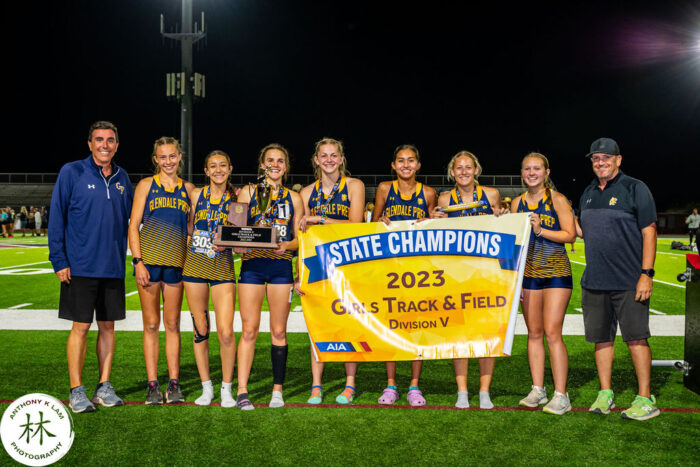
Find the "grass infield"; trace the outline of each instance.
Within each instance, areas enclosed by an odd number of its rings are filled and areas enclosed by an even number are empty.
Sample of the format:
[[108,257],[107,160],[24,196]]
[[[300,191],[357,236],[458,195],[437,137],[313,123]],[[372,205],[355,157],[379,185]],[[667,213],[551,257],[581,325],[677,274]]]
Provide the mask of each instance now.
[[[358,367],[356,404],[350,408],[335,405],[335,397],[344,387],[343,365],[328,363],[324,377],[325,403],[320,408],[306,405],[310,389],[309,341],[305,334],[289,334],[289,359],[285,390],[286,408],[267,409],[272,383],[268,333],[260,334],[248,392],[257,409],[251,413],[222,408],[217,404],[221,375],[216,336],[211,337],[211,368],[217,398],[212,406],[144,406],[145,376],[140,332],[119,332],[111,380],[128,406],[73,416],[77,436],[69,454],[58,464],[161,465],[229,464],[302,465],[471,464],[482,461],[494,464],[664,464],[697,465],[697,454],[700,450],[700,397],[684,388],[680,372],[669,368],[652,368],[652,393],[656,395],[663,414],[644,423],[620,419],[619,410],[604,417],[586,413],[599,390],[591,346],[579,336],[564,336],[570,354],[569,393],[575,410],[561,417],[518,407],[518,402],[530,389],[525,336],[516,336],[512,357],[498,359],[491,388],[495,410],[483,411],[478,408],[478,364],[472,359],[469,372],[470,410],[455,410],[456,390],[450,361],[425,361],[420,386],[430,406],[416,410],[408,406],[405,397],[411,369],[407,361],[398,365],[400,399],[391,409],[375,405],[386,381],[383,363],[363,363]],[[5,410],[8,402],[30,392],[48,393],[65,401],[68,396],[67,368],[64,357],[68,331],[0,331],[0,410]],[[11,244],[47,243],[42,239],[0,239],[0,309],[25,304],[20,311],[30,313],[35,309],[56,309],[58,301],[58,284],[50,268],[47,248],[6,248]],[[685,270],[685,254],[670,250],[671,237],[658,241],[657,274],[650,308],[666,314],[684,314],[684,289],[677,286],[676,275]],[[618,337],[613,382],[618,408],[627,408],[635,396],[637,383],[627,349]],[[192,333],[182,333],[181,380],[186,400],[194,401],[201,389],[192,351]],[[651,337],[650,342],[654,359],[682,359],[683,337]],[[585,262],[583,242],[579,241],[571,257],[575,286],[567,313],[580,313],[580,288],[578,284]],[[96,332],[89,333],[84,379],[89,397],[97,383]],[[163,386],[168,382],[162,332],[159,380]],[[137,294],[127,296],[127,309],[140,310]],[[136,290],[127,265],[126,294]],[[0,466],[12,462],[4,450],[0,450]],[[553,387],[548,365],[546,383],[550,397]],[[300,305],[296,295],[291,308]]]
[[[328,364],[324,376],[325,406],[306,407],[310,387],[309,340],[304,334],[291,334],[285,397],[288,408],[267,409],[272,383],[268,333],[260,336],[249,389],[256,411],[246,412],[213,406],[144,406],[145,379],[140,332],[119,332],[111,380],[128,405],[120,408],[98,408],[97,413],[73,415],[77,437],[63,464],[168,464],[173,465],[218,464],[332,465],[341,464],[378,465],[404,463],[419,464],[488,462],[498,464],[598,464],[603,463],[638,464],[640,459],[649,464],[692,464],[697,461],[700,397],[682,387],[682,375],[672,368],[652,368],[652,389],[664,413],[646,422],[623,421],[617,412],[602,416],[586,413],[598,390],[592,347],[579,336],[564,336],[570,355],[569,395],[576,410],[560,417],[516,407],[530,387],[525,336],[516,336],[513,357],[498,359],[490,394],[498,410],[453,410],[456,389],[450,361],[425,361],[420,385],[431,408],[408,408],[405,397],[411,367],[406,361],[398,365],[401,410],[377,408],[375,404],[385,384],[384,363],[362,363],[358,369],[356,406],[338,408],[333,402],[345,383],[342,364]],[[66,331],[0,331],[0,400],[12,400],[29,392],[44,392],[66,401],[68,389],[65,359]],[[626,409],[636,393],[634,372],[626,347],[618,340],[613,382],[618,406]],[[200,384],[192,352],[191,333],[182,333],[181,382],[188,402],[199,396]],[[655,359],[682,358],[683,337],[653,337],[650,341]],[[94,353],[96,332],[90,332],[84,378],[89,397],[97,381],[97,363]],[[212,378],[217,396],[221,377],[216,336],[211,337]],[[472,359],[469,374],[470,403],[478,408],[478,365]],[[158,376],[163,386],[167,381],[167,367],[161,354]],[[548,367],[546,384],[551,395],[552,382]],[[10,460],[4,450],[0,455],[0,465]]]

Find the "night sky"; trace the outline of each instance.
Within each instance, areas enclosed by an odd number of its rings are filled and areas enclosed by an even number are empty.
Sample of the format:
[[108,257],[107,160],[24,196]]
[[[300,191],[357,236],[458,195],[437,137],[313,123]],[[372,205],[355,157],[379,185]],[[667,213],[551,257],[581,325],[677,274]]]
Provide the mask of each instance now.
[[[201,173],[204,155],[212,149],[223,149],[232,156],[235,173],[253,173],[259,148],[276,141],[291,149],[293,173],[309,173],[313,143],[325,135],[345,141],[350,171],[356,174],[389,174],[393,148],[402,142],[418,145],[425,174],[443,174],[450,156],[463,148],[480,157],[485,174],[518,174],[521,157],[535,149],[550,158],[553,179],[560,191],[576,201],[593,176],[586,154],[591,142],[602,135],[616,139],[621,147],[624,172],[648,183],[661,210],[700,201],[697,164],[700,148],[700,2],[677,1],[631,2],[560,2],[556,7],[520,2],[514,8],[497,1],[490,8],[466,2],[398,2],[334,1],[194,0],[194,19],[205,10],[208,38],[195,48],[194,69],[207,78],[207,98],[194,109],[194,168]],[[165,73],[180,71],[179,44],[160,38],[159,14],[164,13],[167,28],[180,22],[180,0],[56,1],[42,7],[26,1],[7,16],[5,75],[11,78],[4,95],[11,105],[1,172],[57,172],[63,163],[87,156],[87,127],[97,119],[111,120],[119,127],[121,144],[115,161],[133,173],[149,171],[152,142],[163,134],[179,137],[179,104],[165,98]]]

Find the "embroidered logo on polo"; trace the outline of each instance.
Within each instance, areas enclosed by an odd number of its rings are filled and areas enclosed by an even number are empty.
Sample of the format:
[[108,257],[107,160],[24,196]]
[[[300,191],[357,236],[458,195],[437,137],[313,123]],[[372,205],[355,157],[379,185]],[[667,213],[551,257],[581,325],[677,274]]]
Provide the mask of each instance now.
[[119,193],[123,195],[125,187],[123,186],[118,182],[115,185],[115,187],[121,192]]
[[89,184],[87,185],[88,189],[95,189],[95,185],[93,184]]
[[617,202],[617,198],[616,197],[612,197],[609,202],[610,207],[611,206],[615,206]]

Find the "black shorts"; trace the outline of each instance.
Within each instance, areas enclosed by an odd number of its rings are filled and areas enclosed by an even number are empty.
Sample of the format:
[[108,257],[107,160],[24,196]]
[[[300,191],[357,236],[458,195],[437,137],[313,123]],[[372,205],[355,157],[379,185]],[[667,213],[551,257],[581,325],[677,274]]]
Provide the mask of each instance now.
[[582,306],[586,341],[594,343],[613,342],[616,335],[618,322],[623,341],[646,339],[650,337],[649,322],[649,299],[642,302],[635,301],[636,291],[611,291],[591,290],[582,287]]
[[59,318],[85,323],[92,323],[94,317],[98,321],[113,321],[125,319],[125,290],[124,279],[104,278],[90,278],[73,276],[69,284],[61,283],[59,310]]

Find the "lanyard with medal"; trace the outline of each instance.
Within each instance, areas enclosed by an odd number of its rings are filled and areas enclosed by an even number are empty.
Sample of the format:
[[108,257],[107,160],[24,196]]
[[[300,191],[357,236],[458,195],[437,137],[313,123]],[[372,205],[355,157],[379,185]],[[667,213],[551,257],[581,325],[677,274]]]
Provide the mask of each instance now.
[[211,204],[211,191],[210,186],[205,195],[207,218],[206,216],[207,226],[207,231],[195,229],[192,234],[192,243],[191,250],[196,253],[206,254],[208,258],[216,258],[220,253],[215,251],[212,246],[212,242],[214,238],[228,194],[229,193],[224,191],[214,215],[212,215]]
[[319,180],[319,184],[318,195],[316,202],[316,209],[317,215],[321,216],[322,225],[327,217],[325,213],[330,203],[334,197],[339,188],[340,183],[343,175],[339,175],[339,177],[325,201],[322,207],[321,204],[321,197],[323,196],[322,185],[322,181]]

